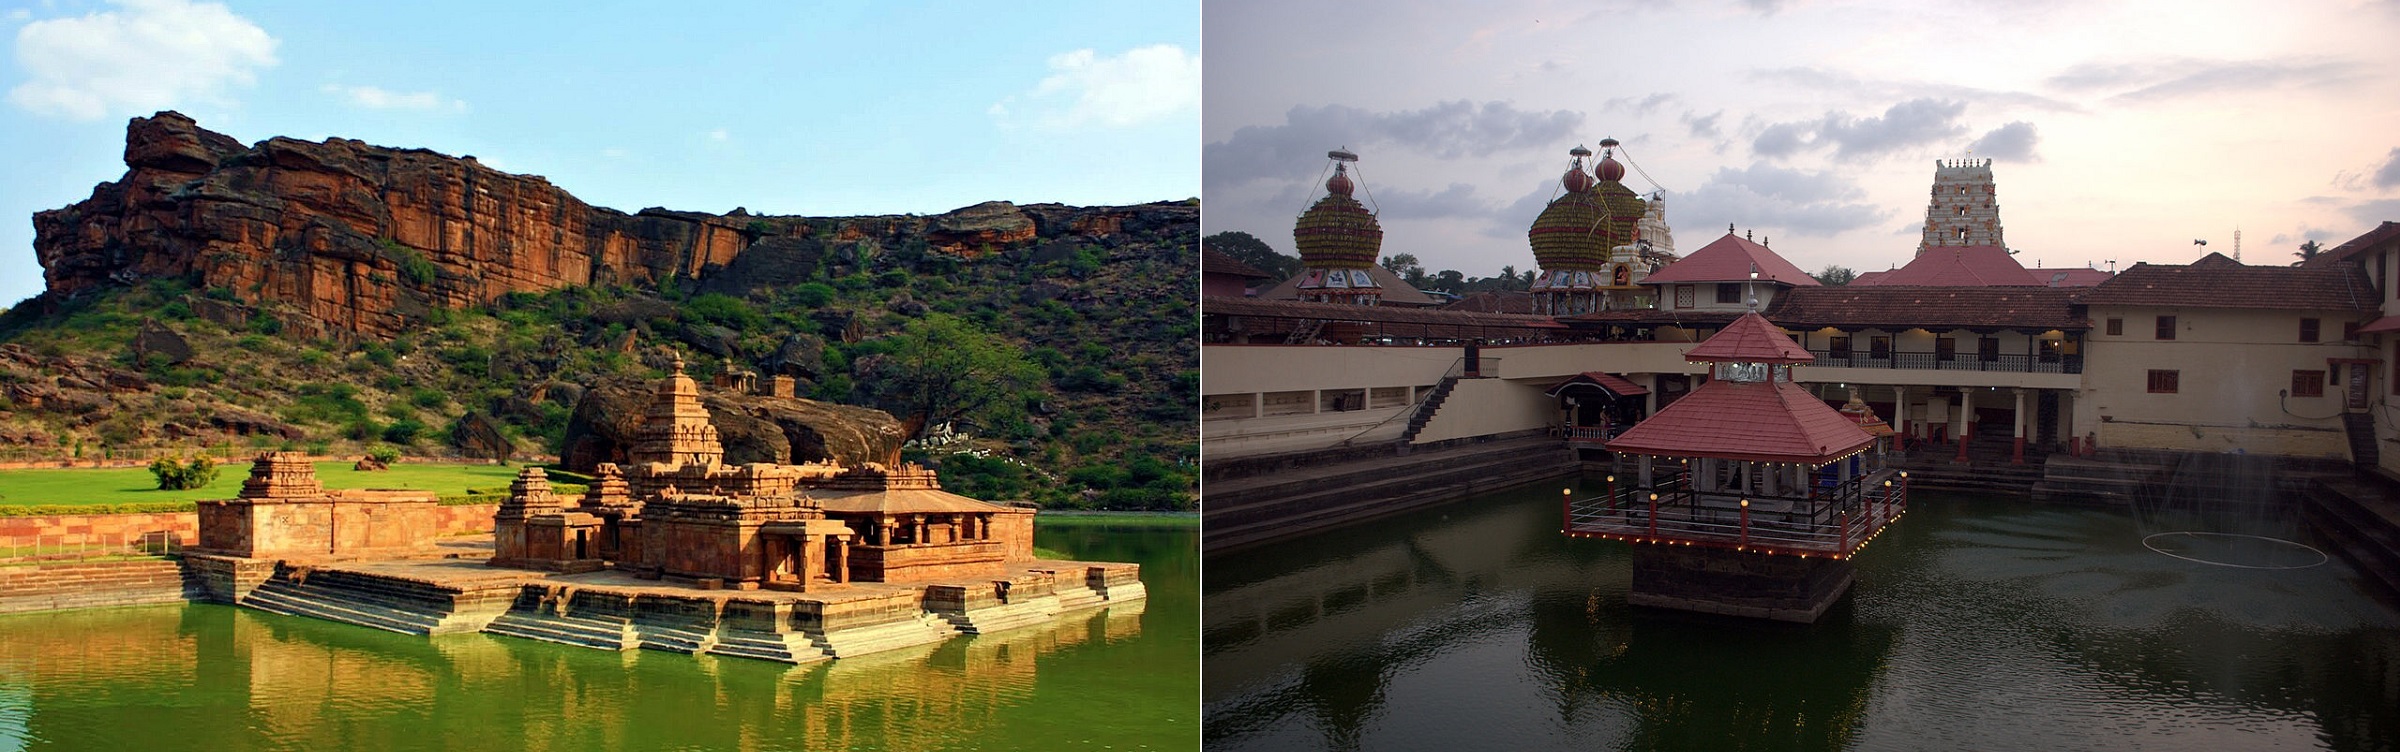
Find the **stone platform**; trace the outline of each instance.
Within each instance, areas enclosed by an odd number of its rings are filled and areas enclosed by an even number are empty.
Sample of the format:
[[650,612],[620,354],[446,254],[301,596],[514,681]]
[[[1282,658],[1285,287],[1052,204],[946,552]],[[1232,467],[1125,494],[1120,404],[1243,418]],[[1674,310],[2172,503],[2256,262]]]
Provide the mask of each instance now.
[[1045,625],[1072,611],[1139,604],[1146,596],[1136,564],[1038,560],[1011,564],[1005,576],[986,580],[904,584],[852,583],[800,592],[708,589],[640,578],[613,570],[568,574],[487,566],[470,554],[461,558],[324,561],[197,557],[191,562],[210,597],[270,612],[319,618],[417,635],[483,632],[607,650],[648,649],[806,663],[941,642],[955,636]]
[[1851,587],[1854,569],[1850,561],[1819,557],[1807,558],[1695,546],[1659,545],[1633,545],[1632,550],[1633,578],[1627,601],[1633,605],[1812,624]]

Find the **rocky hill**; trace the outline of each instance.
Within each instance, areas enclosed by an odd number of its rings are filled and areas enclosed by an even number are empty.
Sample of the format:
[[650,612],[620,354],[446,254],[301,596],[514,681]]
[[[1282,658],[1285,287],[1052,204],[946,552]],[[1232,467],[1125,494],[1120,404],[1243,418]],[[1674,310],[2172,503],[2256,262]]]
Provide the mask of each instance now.
[[[1192,344],[1198,207],[1190,202],[1107,208],[986,203],[935,216],[808,217],[645,210],[631,214],[588,205],[540,177],[502,173],[465,158],[336,138],[320,143],[276,137],[246,146],[170,111],[129,123],[125,174],[76,204],[35,215],[35,249],[48,290],[1,316],[0,442],[34,452],[70,445],[112,449],[233,441],[346,451],[385,441],[430,454],[455,449],[453,435],[497,436],[517,453],[561,453],[577,403],[632,379],[656,377],[675,351],[691,356],[695,376],[790,375],[799,398],[719,400],[710,406],[784,429],[761,432],[760,452],[827,450],[823,436],[890,434],[894,428],[849,411],[801,407],[810,400],[891,407],[875,384],[897,332],[927,315],[959,318],[1038,364],[1042,382],[967,419],[958,465],[992,476],[987,492],[1090,502],[1131,481],[1145,490],[1115,496],[1120,505],[1158,506],[1196,454],[1196,347]],[[814,420],[866,420],[877,425],[801,426],[799,414]]]

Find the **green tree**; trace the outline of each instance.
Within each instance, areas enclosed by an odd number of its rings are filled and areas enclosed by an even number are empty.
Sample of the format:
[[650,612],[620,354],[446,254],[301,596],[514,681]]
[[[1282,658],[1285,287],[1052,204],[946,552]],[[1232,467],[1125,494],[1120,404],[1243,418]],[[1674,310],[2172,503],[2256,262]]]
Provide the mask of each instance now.
[[[884,340],[884,362],[878,367],[873,387],[878,402],[901,412],[909,438],[919,437],[929,425],[967,418],[989,418],[988,412],[1015,408],[1007,399],[1042,380],[1044,371],[1029,361],[1017,346],[954,316],[931,313],[907,323],[905,330]],[[998,425],[998,421],[984,420],[979,425]]]
[[1423,287],[1422,281],[1425,277],[1425,272],[1418,258],[1407,252],[1381,258],[1380,265],[1397,275],[1414,287]]
[[1274,276],[1278,281],[1298,275],[1302,268],[1300,259],[1294,256],[1282,254],[1265,242],[1246,232],[1238,231],[1226,231],[1210,235],[1202,239],[1203,248],[1217,251]]
[[2324,249],[2317,241],[2310,239],[2302,243],[2294,255],[2300,259],[2291,265],[2295,266],[2304,265],[2315,259]]
[[1855,271],[1847,267],[1830,264],[1811,276],[1825,286],[1846,286],[1855,280],[1857,275]]

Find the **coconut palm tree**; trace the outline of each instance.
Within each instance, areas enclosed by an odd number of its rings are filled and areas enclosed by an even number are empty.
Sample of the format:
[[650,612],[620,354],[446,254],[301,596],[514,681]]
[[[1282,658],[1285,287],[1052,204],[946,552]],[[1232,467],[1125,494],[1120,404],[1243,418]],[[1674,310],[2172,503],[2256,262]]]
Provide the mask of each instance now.
[[2294,254],[2300,259],[2291,265],[2295,266],[2301,266],[2313,260],[2324,250],[2320,244],[2312,239],[2304,242]]

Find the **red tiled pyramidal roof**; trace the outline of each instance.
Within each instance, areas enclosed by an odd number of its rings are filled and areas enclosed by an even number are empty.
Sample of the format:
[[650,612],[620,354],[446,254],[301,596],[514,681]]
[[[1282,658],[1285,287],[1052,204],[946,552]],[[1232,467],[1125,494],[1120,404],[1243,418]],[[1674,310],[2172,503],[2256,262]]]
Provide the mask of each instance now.
[[2001,246],[1944,246],[1927,248],[1902,267],[1868,278],[1853,279],[1852,285],[1978,286],[2036,286],[2044,283],[2026,270]]
[[1822,285],[1817,280],[1765,246],[1729,233],[1646,277],[1642,284],[1701,282],[1734,282],[1749,281],[1751,268],[1755,264],[1760,280],[1805,287]]
[[1605,445],[1611,452],[1687,457],[1702,457],[1772,462],[1828,462],[1870,445],[1875,440],[1864,429],[1809,392],[1789,382],[1733,382],[1719,379],[1706,383]]
[[1736,319],[1705,341],[1683,355],[1689,361],[1726,361],[1786,364],[1813,362],[1814,357],[1776,326],[1755,312],[1750,312]]
[[2303,267],[2246,265],[2213,252],[2188,265],[2162,265],[2138,263],[2105,282],[2084,291],[2077,301],[2086,305],[2121,306],[2373,311],[2380,300],[2365,274],[2357,264],[2341,263]]

